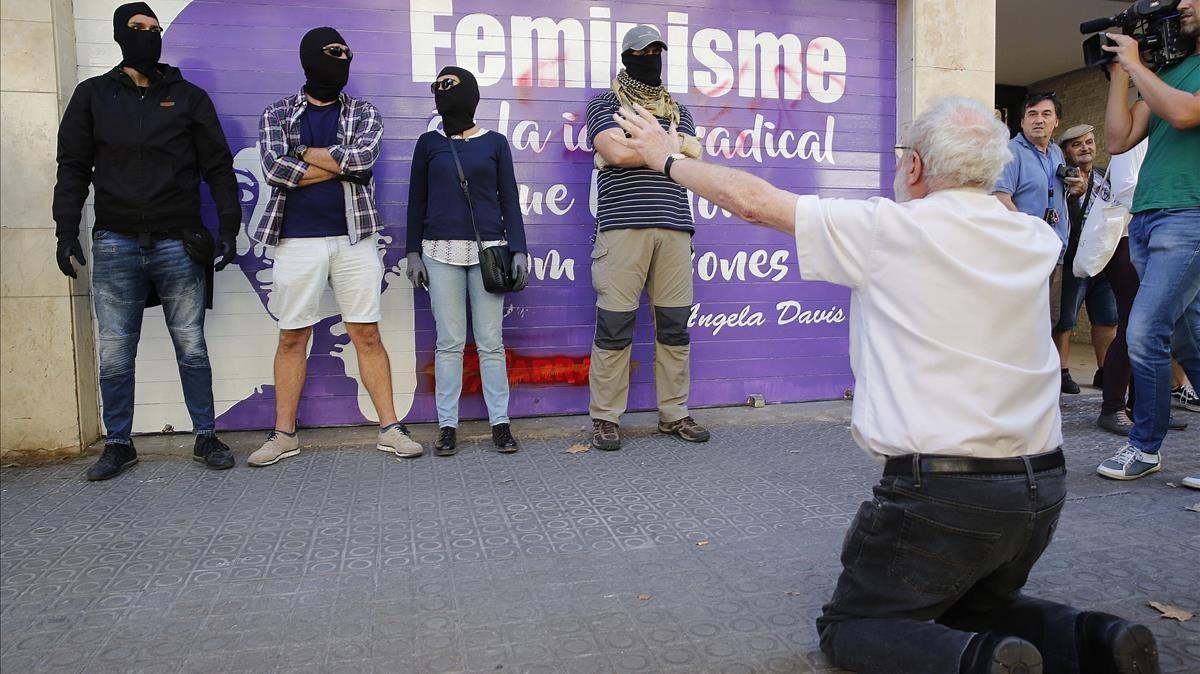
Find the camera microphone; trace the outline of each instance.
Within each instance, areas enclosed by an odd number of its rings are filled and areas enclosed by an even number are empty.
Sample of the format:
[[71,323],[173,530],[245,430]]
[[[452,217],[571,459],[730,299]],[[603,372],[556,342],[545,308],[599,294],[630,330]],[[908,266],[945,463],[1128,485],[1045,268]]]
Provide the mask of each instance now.
[[1089,34],[1104,30],[1117,24],[1112,17],[1089,20],[1081,23],[1079,29],[1081,34]]

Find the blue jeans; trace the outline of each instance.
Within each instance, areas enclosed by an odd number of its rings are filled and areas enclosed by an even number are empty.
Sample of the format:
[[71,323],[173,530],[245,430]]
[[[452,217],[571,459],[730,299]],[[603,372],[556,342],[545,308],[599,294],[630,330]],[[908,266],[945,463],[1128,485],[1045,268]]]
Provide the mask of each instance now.
[[874,499],[862,504],[847,533],[841,553],[843,570],[831,599],[816,622],[821,648],[837,666],[864,674],[958,673],[963,653],[975,633],[988,632],[1017,636],[1033,643],[1042,652],[1048,672],[1079,673],[1074,628],[1079,609],[1021,594],[1031,569],[1052,540],[1066,494],[1064,468],[1030,474],[996,475],[919,474],[915,476],[885,476],[874,489]]
[[134,410],[135,364],[146,299],[152,285],[161,299],[167,326],[174,346],[184,397],[196,435],[212,434],[215,429],[211,370],[204,335],[206,292],[205,270],[187,256],[181,239],[161,239],[150,248],[142,248],[135,236],[97,229],[93,232],[92,254],[93,258],[92,293],[98,328],[99,374],[106,442],[129,444]]
[[1080,308],[1086,301],[1088,316],[1092,325],[1101,326],[1117,326],[1118,316],[1116,299],[1109,280],[1105,274],[1089,278],[1080,278],[1074,275],[1071,269],[1072,255],[1064,261],[1061,304],[1059,319],[1053,330],[1057,333],[1072,331],[1077,325]]
[[509,388],[502,331],[503,327],[504,295],[486,292],[478,264],[468,267],[445,264],[422,255],[429,277],[428,284],[432,309],[436,326],[435,383],[439,427],[458,427],[458,409],[463,381],[463,355],[466,342],[468,297],[471,310],[471,320],[479,360],[482,388],[491,426],[508,422]]
[[1200,383],[1200,208],[1151,210],[1135,214],[1129,226],[1129,243],[1131,260],[1140,278],[1140,286],[1131,311],[1127,333],[1128,351],[1133,373],[1135,396],[1133,415],[1134,425],[1129,435],[1130,444],[1143,452],[1157,453],[1167,432],[1170,413],[1172,380],[1171,359],[1172,353],[1194,386]]

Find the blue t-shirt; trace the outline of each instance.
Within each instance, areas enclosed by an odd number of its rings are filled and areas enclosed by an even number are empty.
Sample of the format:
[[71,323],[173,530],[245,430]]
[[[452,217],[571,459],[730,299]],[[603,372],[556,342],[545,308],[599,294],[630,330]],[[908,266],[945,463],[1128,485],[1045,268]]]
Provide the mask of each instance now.
[[407,217],[406,252],[422,252],[421,240],[476,240],[466,199],[460,188],[458,171],[448,143],[453,142],[469,185],[474,211],[475,224],[483,241],[506,240],[512,253],[528,251],[510,147],[506,137],[498,132],[484,130],[469,138],[448,140],[440,131],[429,131],[419,136],[414,152],[411,168]]
[[[337,180],[329,180],[291,190],[286,198],[280,238],[309,238],[348,235],[344,183]],[[309,147],[322,148],[338,144],[338,128],[341,110],[340,101],[327,106],[317,106],[310,103],[297,121],[300,131],[300,143]]]
[[[1058,223],[1054,228],[1065,248],[1069,232],[1069,215],[1066,203],[1066,187],[1056,176],[1057,167],[1065,163],[1061,148],[1052,141],[1044,154],[1021,133],[1018,133],[1010,142],[1009,146],[1014,158],[1006,165],[993,191],[1010,194],[1014,203],[1019,211],[1038,218],[1043,218],[1048,208],[1053,207],[1058,214]],[[1054,198],[1049,198],[1052,185]]]
[[[663,228],[694,232],[694,224],[687,190],[655,170],[644,168],[610,168],[599,172],[597,179],[597,229],[601,231],[630,228]],[[590,143],[594,144],[596,135],[611,128],[620,128],[612,116],[621,106],[615,94],[610,91],[594,97],[587,106],[587,125]],[[686,107],[680,105],[680,120],[677,131],[695,136],[694,120]],[[664,129],[669,127],[669,120],[659,119]]]

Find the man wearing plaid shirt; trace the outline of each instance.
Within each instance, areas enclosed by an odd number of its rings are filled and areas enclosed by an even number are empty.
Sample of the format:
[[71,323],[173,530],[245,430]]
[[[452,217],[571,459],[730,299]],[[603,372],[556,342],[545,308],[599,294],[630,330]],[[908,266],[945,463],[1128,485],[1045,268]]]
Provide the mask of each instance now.
[[319,304],[326,284],[331,285],[344,323],[357,354],[361,376],[380,420],[377,448],[404,457],[420,456],[423,450],[397,418],[393,404],[390,362],[379,333],[381,283],[385,272],[377,250],[377,237],[382,225],[374,200],[371,170],[378,157],[383,130],[381,115],[371,104],[343,93],[353,55],[340,34],[331,27],[311,29],[301,41],[300,56],[307,80],[300,92],[269,105],[260,121],[260,149],[264,177],[273,190],[262,218],[249,231],[251,238],[274,247],[273,283],[268,308],[278,321],[280,332],[274,367],[276,422],[265,443],[247,459],[250,466],[267,466],[299,453],[296,418],[307,369],[307,352],[313,326],[320,321]]

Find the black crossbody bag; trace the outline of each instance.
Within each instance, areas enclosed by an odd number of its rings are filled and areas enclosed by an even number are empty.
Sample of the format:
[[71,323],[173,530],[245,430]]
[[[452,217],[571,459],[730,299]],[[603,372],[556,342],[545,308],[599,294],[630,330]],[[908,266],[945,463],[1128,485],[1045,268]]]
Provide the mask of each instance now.
[[478,248],[479,264],[485,289],[492,294],[502,294],[514,291],[512,275],[512,253],[508,244],[484,248],[475,220],[472,197],[469,192],[469,186],[452,140],[447,134],[447,139],[455,162],[459,178],[459,185],[466,199],[472,225],[475,235]]

